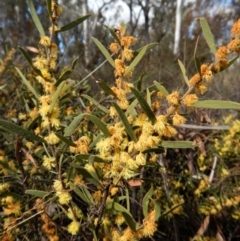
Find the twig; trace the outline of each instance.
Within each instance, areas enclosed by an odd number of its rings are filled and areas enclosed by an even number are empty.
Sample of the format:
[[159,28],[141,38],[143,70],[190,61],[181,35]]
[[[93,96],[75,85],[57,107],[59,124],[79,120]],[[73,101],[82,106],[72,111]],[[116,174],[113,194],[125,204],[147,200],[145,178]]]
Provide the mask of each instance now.
[[213,179],[216,167],[218,159],[217,156],[214,156],[214,159],[211,171],[209,178],[209,183],[211,183]]
[[106,201],[108,196],[109,191],[110,183],[104,188],[104,193],[101,205],[99,209],[99,216],[98,221],[96,227],[96,234],[98,235],[99,228],[103,217],[105,206]]
[[190,129],[208,130],[229,130],[229,126],[227,125],[211,126],[203,126],[199,125],[187,124],[182,124],[177,126],[180,127]]
[[[158,162],[160,166],[161,166],[163,170],[161,170],[161,173],[163,180],[164,187],[167,198],[169,205],[171,205],[171,202],[170,193],[167,181],[167,176],[166,169],[163,162],[163,157],[161,153],[159,156]],[[176,223],[175,217],[173,215],[173,224],[175,237],[175,241],[179,241],[178,230]]]
[[[191,241],[197,240],[195,239],[199,236],[202,236],[205,232],[207,229],[209,225],[210,219],[210,215],[206,216],[203,222],[197,232],[193,239]],[[213,164],[212,167],[211,172],[209,176],[209,183],[208,187],[210,187],[210,184],[213,180],[218,159],[217,156],[214,156]]]

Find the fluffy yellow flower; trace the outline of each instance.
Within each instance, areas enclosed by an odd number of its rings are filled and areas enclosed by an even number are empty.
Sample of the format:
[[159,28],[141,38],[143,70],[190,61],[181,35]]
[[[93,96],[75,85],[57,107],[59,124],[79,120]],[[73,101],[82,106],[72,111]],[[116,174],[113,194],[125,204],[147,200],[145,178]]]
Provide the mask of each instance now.
[[159,115],[157,118],[157,120],[155,124],[154,125],[154,131],[156,131],[160,136],[164,133],[165,127],[166,129],[165,125],[167,121],[166,117],[163,115]]
[[208,89],[206,85],[202,83],[200,83],[196,85],[196,91],[197,93],[202,95],[206,92],[207,92]]
[[136,157],[136,162],[138,165],[142,165],[142,166],[146,165],[146,159],[145,154],[141,153],[139,153]]
[[239,38],[240,36],[240,19],[238,19],[233,25],[231,29],[231,36],[234,38]]
[[121,212],[118,212],[117,216],[115,218],[115,222],[118,226],[122,225],[125,221],[124,217]]
[[129,241],[132,240],[130,241],[134,240],[134,236],[135,236],[133,231],[129,228],[126,228],[123,233],[123,234],[120,239],[120,241]]
[[47,36],[42,36],[39,42],[41,45],[48,47],[51,45],[51,41],[49,37]]
[[47,94],[53,94],[54,93],[56,88],[55,87],[54,83],[48,82],[46,81],[43,85],[44,89]]
[[188,96],[187,94],[183,100],[183,104],[187,106],[187,107],[191,107],[194,103],[198,101],[198,98],[196,94],[188,94]]
[[12,214],[17,215],[21,214],[21,206],[20,202],[11,202],[13,203],[9,203],[6,208],[5,206],[3,209],[5,215],[10,215]]
[[[52,32],[55,32],[59,31],[59,27],[56,25],[52,26],[49,28],[50,35]],[[53,30],[54,30],[55,31],[53,31]]]
[[111,195],[112,196],[113,196],[118,192],[119,188],[117,187],[112,187],[110,191]]
[[49,135],[44,138],[47,142],[48,144],[53,145],[59,143],[60,139],[56,136],[54,132],[51,132]]
[[81,210],[76,206],[75,207],[74,205],[73,210],[69,208],[68,207],[67,214],[68,218],[72,220],[74,220],[74,216],[75,218],[74,214],[79,218],[83,217],[81,216],[83,215]]
[[54,180],[53,186],[56,191],[62,191],[63,190],[63,186],[61,181],[59,180]]
[[61,192],[56,192],[56,195],[58,198],[59,203],[63,205],[68,204],[72,199],[71,195],[66,191],[59,191]]
[[109,47],[110,51],[113,53],[117,52],[119,48],[119,47],[118,43],[114,42],[116,43],[111,43]]
[[4,192],[9,189],[10,185],[7,183],[2,183],[4,184],[0,184],[0,193]]
[[43,166],[48,170],[50,170],[56,166],[55,158],[53,157],[47,157],[45,154],[43,157]]
[[41,69],[42,76],[46,79],[49,80],[51,78],[51,74],[49,72],[47,68],[42,68],[44,69]]
[[125,48],[124,47],[123,54],[124,58],[128,61],[130,61],[133,57],[133,51],[131,49]]
[[123,76],[123,75],[125,71],[126,67],[123,62],[122,60],[118,59],[116,59],[115,62],[115,74],[116,78],[118,76]]
[[121,236],[120,232],[116,229],[113,229],[111,233],[112,239],[112,241],[119,241],[119,240]]
[[91,164],[87,164],[83,167],[90,173],[95,173],[95,169],[94,168]]
[[47,59],[40,57],[36,57],[35,59],[35,63],[34,61],[33,66],[40,70],[46,67],[48,62]]
[[175,126],[182,124],[184,124],[186,122],[186,118],[185,118],[177,113],[175,113],[172,120],[173,120],[173,125],[177,125]]
[[180,99],[179,92],[177,91],[172,92],[174,93],[169,94],[166,98],[169,104],[173,105],[177,105],[175,106],[179,105]]
[[80,222],[76,221],[72,221],[68,226],[67,229],[70,234],[75,235],[78,233],[80,226]]
[[196,75],[195,73],[194,77],[193,75],[189,81],[189,85],[193,86],[197,84],[200,80],[200,76],[198,72]]
[[157,229],[157,224],[155,222],[155,211],[151,211],[143,221],[143,236],[147,237],[151,237]]

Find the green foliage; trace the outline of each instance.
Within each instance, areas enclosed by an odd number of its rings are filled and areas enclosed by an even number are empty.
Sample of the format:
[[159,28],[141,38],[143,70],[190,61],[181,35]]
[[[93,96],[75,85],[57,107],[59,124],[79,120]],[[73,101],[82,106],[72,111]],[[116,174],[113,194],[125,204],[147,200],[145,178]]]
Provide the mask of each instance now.
[[[219,100],[197,100],[207,89],[214,76],[227,69],[237,59],[229,60],[229,54],[240,50],[231,48],[222,57],[220,49],[216,50],[211,31],[205,19],[199,19],[206,40],[215,57],[214,62],[208,65],[197,60],[197,72],[191,79],[187,78],[187,70],[179,59],[178,63],[188,88],[183,94],[179,90],[169,91],[156,80],[144,89],[142,85],[144,75],[135,76],[134,70],[144,59],[148,50],[154,47],[158,47],[158,43],[148,44],[136,51],[132,49],[137,40],[132,36],[128,36],[124,28],[120,27],[116,32],[108,28],[114,40],[109,47],[110,53],[97,38],[92,39],[114,70],[115,82],[110,85],[100,79],[101,92],[93,96],[89,93],[77,93],[77,87],[83,84],[87,77],[76,83],[74,79],[74,71],[78,58],[73,59],[71,67],[58,67],[58,46],[53,41],[56,33],[70,30],[85,21],[91,15],[85,15],[54,31],[55,26],[62,10],[56,2],[46,1],[52,29],[49,37],[45,36],[45,32],[34,8],[32,1],[28,1],[33,20],[41,36],[38,55],[33,58],[22,48],[18,48],[31,68],[16,66],[11,75],[16,79],[16,91],[12,94],[11,86],[1,85],[0,91],[8,91],[15,100],[14,103],[1,103],[6,107],[0,121],[0,173],[1,177],[0,190],[0,203],[3,209],[0,218],[0,234],[2,240],[36,240],[44,238],[51,240],[81,239],[86,240],[165,240],[167,234],[170,240],[189,239],[196,239],[202,229],[201,236],[208,232],[216,237],[220,232],[205,225],[203,221],[212,216],[217,224],[217,230],[223,229],[226,223],[236,222],[240,219],[239,208],[240,203],[239,188],[239,167],[236,163],[239,157],[239,120],[232,120],[230,130],[224,133],[192,131],[188,133],[181,130],[188,125],[183,125],[189,118],[192,109],[200,113],[198,108],[225,109],[239,109],[239,103]],[[224,233],[230,236],[232,227],[228,225]],[[214,158],[212,149],[217,154]]]

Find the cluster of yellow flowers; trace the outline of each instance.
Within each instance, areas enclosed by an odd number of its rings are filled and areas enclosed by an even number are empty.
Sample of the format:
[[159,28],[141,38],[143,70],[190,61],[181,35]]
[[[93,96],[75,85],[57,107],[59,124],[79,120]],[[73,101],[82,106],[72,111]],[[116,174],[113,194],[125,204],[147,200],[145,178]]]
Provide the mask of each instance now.
[[8,53],[4,60],[0,62],[0,75],[4,72],[9,65],[9,64],[12,60],[13,56],[15,52],[15,49],[11,49]]
[[39,212],[44,211],[40,216],[42,223],[43,221],[42,229],[43,231],[50,241],[57,241],[59,240],[59,236],[57,235],[56,226],[54,223],[45,211],[46,207],[45,206],[41,199],[37,199],[35,204],[37,212]]
[[[143,238],[152,236],[157,229],[157,225],[155,222],[155,211],[151,211],[143,221],[143,222],[142,226],[137,229],[137,231],[132,231],[129,227],[125,228],[122,232],[120,231],[116,228],[112,227],[110,220],[105,220],[105,229],[106,229],[108,224],[108,227],[110,231],[107,232],[111,235],[111,239],[108,237],[104,237],[103,240],[106,241],[126,241],[139,240]],[[119,213],[116,219],[116,224],[121,225],[124,221],[124,220],[123,216]]]
[[[19,217],[20,216],[22,212],[21,209],[21,205],[20,201],[18,201],[10,195],[7,196],[0,199],[0,204],[3,208],[3,215],[5,216],[3,226],[4,230],[5,230],[2,240],[7,240],[11,241],[15,240],[13,236],[20,232],[19,228],[16,228],[13,230],[10,229],[17,224],[17,217]],[[0,194],[5,193],[3,192],[9,191],[10,185],[7,183],[2,183],[4,184],[0,184]]]
[[[223,46],[219,47],[215,54],[215,59],[214,63],[210,64],[202,64],[200,67],[200,73],[197,73],[190,78],[188,82],[189,88],[187,92],[181,97],[178,91],[173,92],[167,96],[167,100],[170,105],[167,111],[167,116],[173,118],[174,125],[182,124],[187,120],[179,115],[178,114],[180,105],[182,104],[189,108],[193,106],[194,103],[198,101],[198,97],[197,94],[203,95],[207,90],[207,83],[209,83],[213,80],[213,76],[220,71],[228,67],[229,64],[228,59],[229,55],[234,52],[239,55],[240,51],[240,19],[234,23],[231,30],[231,35],[233,39],[227,46]],[[178,115],[177,122],[176,117],[174,122],[174,116]],[[191,91],[195,90],[196,94]]]
[[201,214],[208,215],[215,215],[229,209],[230,208],[234,208],[234,210],[232,213],[232,217],[235,219],[240,220],[240,215],[238,207],[240,203],[240,196],[238,195],[233,196],[231,197],[216,197],[212,196],[204,200],[204,201],[199,207],[199,211]]
[[215,142],[214,146],[219,156],[223,158],[227,158],[232,157],[230,158],[238,157],[240,153],[240,121],[238,120],[236,120],[232,122],[229,130],[224,136],[223,134],[223,138],[221,141],[219,138],[215,138],[214,141]]

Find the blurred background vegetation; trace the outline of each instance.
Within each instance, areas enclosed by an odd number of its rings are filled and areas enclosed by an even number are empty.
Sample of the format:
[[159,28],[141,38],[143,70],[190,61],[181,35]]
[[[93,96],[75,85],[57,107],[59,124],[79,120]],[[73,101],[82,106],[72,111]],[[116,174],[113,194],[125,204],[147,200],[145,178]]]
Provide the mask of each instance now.
[[[184,63],[189,77],[196,72],[193,57],[194,49],[201,62],[210,63],[213,59],[202,35],[200,24],[195,20],[199,17],[205,17],[209,23],[218,47],[228,42],[230,37],[230,27],[240,16],[240,1],[236,0],[182,1],[180,15],[181,17],[179,46],[175,46],[175,33],[177,0],[129,0],[123,1],[111,0],[58,0],[63,7],[63,14],[58,22],[61,26],[75,19],[80,15],[91,13],[91,17],[81,25],[69,31],[57,34],[56,41],[60,48],[59,66],[69,65],[74,57],[80,56],[74,78],[81,80],[103,62],[104,58],[93,42],[91,36],[95,37],[106,46],[112,41],[112,37],[104,26],[115,27],[125,24],[129,33],[138,38],[136,48],[152,42],[160,43],[146,55],[143,61],[138,65],[134,81],[143,74],[143,81],[148,84],[155,80],[159,81],[170,91],[182,85],[183,79],[177,62],[178,58]],[[30,15],[27,0],[0,1],[0,59],[4,59],[12,48],[16,49],[20,46],[28,49],[33,58],[35,54],[31,47],[38,47],[39,36]],[[219,99],[240,100],[239,94],[233,86],[237,86],[238,80],[235,64],[231,69],[216,77],[214,92],[207,93]],[[111,84],[114,80],[111,66],[107,63],[88,78],[88,83],[96,93],[99,89],[95,81],[101,79]],[[34,0],[35,7],[44,27],[48,29],[49,21],[46,9],[45,0]],[[17,50],[14,59],[14,64],[24,67],[25,63],[22,55]],[[6,79],[11,77],[1,72],[1,83],[5,83]]]

